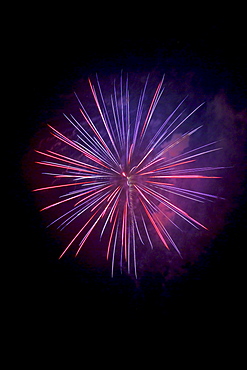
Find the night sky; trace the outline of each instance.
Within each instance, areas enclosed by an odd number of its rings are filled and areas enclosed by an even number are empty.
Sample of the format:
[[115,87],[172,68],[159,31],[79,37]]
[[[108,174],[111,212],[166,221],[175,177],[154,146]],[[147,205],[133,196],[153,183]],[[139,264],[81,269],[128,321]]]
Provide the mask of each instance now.
[[[244,285],[246,266],[245,258],[246,198],[244,150],[246,143],[246,84],[247,80],[246,65],[246,38],[240,23],[232,30],[226,19],[216,17],[210,22],[185,22],[179,26],[168,27],[161,24],[151,31],[138,25],[133,29],[119,30],[118,22],[104,24],[103,19],[99,25],[94,18],[89,31],[84,23],[74,28],[62,18],[54,20],[54,15],[48,15],[44,11],[44,17],[37,22],[31,21],[16,43],[22,48],[15,73],[21,75],[21,83],[12,86],[12,100],[22,100],[17,119],[9,125],[12,141],[9,155],[10,195],[11,203],[8,230],[7,247],[13,254],[9,271],[10,276],[16,273],[14,293],[19,320],[36,335],[45,330],[47,336],[68,330],[80,333],[85,324],[89,323],[96,336],[103,327],[121,335],[126,329],[133,328],[138,333],[151,327],[158,336],[168,326],[178,325],[185,336],[191,326],[201,332],[214,328],[220,332],[226,327],[238,327],[243,317]],[[170,77],[192,79],[195,89],[202,88],[205,94],[218,102],[217,114],[224,123],[231,114],[232,119],[226,125],[225,130],[233,130],[232,148],[228,158],[232,166],[234,159],[242,161],[233,172],[234,179],[231,186],[231,176],[227,175],[229,200],[224,215],[224,222],[208,243],[208,248],[197,259],[195,263],[183,263],[183,272],[168,280],[165,272],[147,271],[137,283],[127,275],[117,274],[112,280],[106,266],[93,268],[86,264],[81,265],[68,257],[63,260],[57,258],[62,242],[47,229],[30,188],[32,174],[28,167],[30,149],[37,133],[51,117],[59,111],[63,112],[65,103],[63,97],[69,96],[80,79],[98,73],[105,76],[122,70],[133,72],[168,71]],[[12,259],[17,262],[17,268],[12,267]]]

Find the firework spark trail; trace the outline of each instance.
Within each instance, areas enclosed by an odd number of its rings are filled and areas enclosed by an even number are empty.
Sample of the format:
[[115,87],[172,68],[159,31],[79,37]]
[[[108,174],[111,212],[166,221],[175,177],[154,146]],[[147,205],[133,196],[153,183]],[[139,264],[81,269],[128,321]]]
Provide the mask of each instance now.
[[173,179],[215,179],[219,176],[209,176],[199,173],[224,168],[222,167],[191,167],[199,157],[220,150],[213,147],[217,142],[208,143],[169,158],[167,153],[201,128],[201,125],[186,132],[177,139],[167,142],[168,138],[192,116],[204,103],[200,104],[184,117],[185,109],[179,111],[187,97],[185,97],[156,130],[155,134],[149,139],[148,129],[152,126],[152,119],[164,90],[164,75],[154,93],[148,108],[144,104],[149,79],[148,75],[139,97],[138,103],[133,114],[130,108],[130,95],[128,75],[125,81],[121,73],[119,87],[114,80],[113,92],[110,97],[110,103],[106,102],[98,77],[96,75],[96,87],[88,80],[91,92],[102,124],[96,126],[76,93],[75,94],[83,121],[80,121],[73,116],[63,115],[74,128],[77,136],[73,139],[66,136],[50,125],[51,133],[55,138],[70,148],[71,155],[65,155],[55,151],[35,151],[46,159],[35,163],[55,169],[56,173],[48,172],[44,173],[67,182],[61,184],[37,188],[34,192],[61,189],[73,189],[60,196],[59,200],[41,209],[43,211],[65,203],[70,204],[70,209],[64,212],[49,225],[60,222],[58,227],[62,230],[83,214],[87,215],[87,220],[65,248],[60,257],[81,237],[76,254],[77,255],[98,224],[102,223],[100,239],[107,228],[109,233],[106,255],[107,260],[112,257],[111,270],[112,277],[118,249],[120,254],[120,270],[124,259],[127,263],[128,274],[132,270],[137,278],[136,249],[139,243],[153,245],[148,225],[149,223],[167,250],[172,246],[180,254],[179,250],[164,224],[160,215],[165,216],[168,221],[179,229],[175,222],[160,209],[161,204],[194,227],[208,228],[168,199],[170,194],[202,203],[218,198],[214,195],[179,187],[169,181]]

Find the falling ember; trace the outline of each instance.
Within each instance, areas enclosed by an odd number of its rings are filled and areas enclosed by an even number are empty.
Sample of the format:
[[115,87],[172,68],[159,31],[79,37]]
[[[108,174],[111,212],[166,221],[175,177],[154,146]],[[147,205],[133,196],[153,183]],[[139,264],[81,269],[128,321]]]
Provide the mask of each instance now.
[[[177,226],[173,216],[182,219],[193,227],[207,230],[207,226],[196,219],[180,206],[179,199],[184,198],[191,202],[203,203],[218,198],[218,196],[177,186],[177,179],[189,179],[193,182],[220,178],[211,174],[222,167],[198,166],[198,158],[220,150],[216,141],[210,142],[189,150],[185,144],[194,133],[201,129],[202,124],[183,131],[183,134],[177,134],[177,130],[184,127],[190,117],[203,106],[203,102],[185,115],[185,97],[172,112],[163,119],[159,125],[155,124],[154,115],[164,91],[164,76],[151,96],[148,107],[146,105],[149,76],[147,77],[134,108],[131,102],[131,93],[128,76],[121,74],[119,82],[114,81],[114,87],[110,96],[104,96],[98,77],[95,84],[89,79],[89,85],[100,120],[95,120],[89,115],[86,107],[77,95],[79,118],[64,115],[70,125],[74,127],[76,137],[70,137],[48,124],[52,134],[58,142],[62,143],[63,150],[36,150],[37,154],[44,158],[35,163],[51,170],[45,174],[62,182],[58,184],[39,187],[32,191],[45,193],[55,188],[65,192],[57,199],[40,210],[47,211],[68,203],[69,208],[61,212],[60,216],[53,220],[52,224],[57,224],[59,229],[63,229],[77,220],[84,219],[80,227],[63,251],[60,258],[69,250],[72,245],[77,245],[76,256],[97,226],[101,227],[101,239],[104,232],[108,235],[106,259],[111,261],[111,273],[113,277],[115,266],[119,263],[121,271],[125,263],[129,274],[133,273],[137,278],[137,249],[142,244],[149,244],[153,249],[153,234],[157,235],[164,247],[172,253],[172,249],[181,254],[171,235],[170,228]],[[174,194],[177,198],[176,204],[169,198]],[[183,150],[175,152],[179,145]],[[163,221],[164,216],[167,221]]]

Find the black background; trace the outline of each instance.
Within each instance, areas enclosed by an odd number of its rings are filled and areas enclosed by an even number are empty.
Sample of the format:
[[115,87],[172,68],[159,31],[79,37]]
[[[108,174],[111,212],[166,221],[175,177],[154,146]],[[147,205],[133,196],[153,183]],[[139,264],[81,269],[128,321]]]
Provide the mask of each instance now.
[[[245,230],[246,226],[245,193],[238,195],[237,206],[228,216],[225,228],[215,239],[209,254],[188,270],[187,274],[167,284],[163,275],[148,274],[138,286],[127,276],[117,276],[113,280],[105,272],[99,273],[81,268],[69,260],[57,261],[55,241],[46,230],[22,173],[22,159],[29,149],[30,140],[51,110],[59,108],[59,93],[68,91],[76,80],[95,72],[106,73],[129,69],[134,70],[173,67],[182,70],[201,70],[205,86],[213,93],[224,87],[232,105],[237,111],[246,108],[246,36],[240,20],[236,23],[239,16],[220,14],[209,17],[200,13],[189,18],[183,17],[179,19],[174,12],[166,12],[157,18],[158,8],[151,14],[134,14],[128,8],[123,15],[115,14],[101,15],[98,9],[98,18],[93,10],[83,12],[78,16],[76,9],[70,10],[70,15],[65,8],[62,13],[51,13],[49,9],[42,9],[38,17],[36,13],[20,26],[20,33],[14,40],[15,68],[12,72],[14,77],[12,89],[13,109],[17,111],[17,119],[9,126],[11,141],[7,158],[11,160],[11,166],[8,172],[10,179],[7,184],[9,191],[7,249],[11,251],[10,265],[8,271],[14,284],[12,292],[17,320],[34,339],[44,333],[46,337],[58,337],[67,330],[78,334],[84,331],[104,336],[109,332],[122,337],[125,332],[138,334],[151,328],[159,337],[168,327],[184,339],[192,329],[201,334],[213,332],[216,336],[242,325],[245,294]],[[20,109],[13,108],[19,103]]]

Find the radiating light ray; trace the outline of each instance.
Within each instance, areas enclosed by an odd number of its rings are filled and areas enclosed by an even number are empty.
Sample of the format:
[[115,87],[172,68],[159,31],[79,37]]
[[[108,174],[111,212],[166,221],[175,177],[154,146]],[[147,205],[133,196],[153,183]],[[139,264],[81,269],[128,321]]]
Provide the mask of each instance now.
[[[152,127],[154,114],[160,103],[164,88],[164,75],[155,89],[150,102],[146,103],[146,94],[148,87],[149,75],[137,99],[135,110],[130,104],[129,77],[121,74],[119,83],[114,79],[113,90],[108,99],[104,95],[98,76],[95,84],[88,78],[89,87],[99,116],[95,123],[76,92],[75,96],[79,104],[80,120],[73,115],[63,114],[68,123],[72,125],[74,131],[69,137],[50,125],[51,133],[67,151],[53,150],[36,150],[36,153],[45,159],[35,162],[53,170],[43,173],[63,182],[36,188],[33,192],[65,191],[60,197],[40,210],[44,211],[59,206],[62,214],[49,225],[56,224],[61,231],[83,216],[82,225],[61,254],[59,259],[74,245],[78,244],[76,256],[86,242],[100,227],[100,241],[105,233],[108,238],[106,249],[106,259],[111,258],[111,276],[113,276],[117,254],[121,272],[126,260],[127,272],[137,277],[137,251],[140,244],[149,246],[154,250],[153,234],[157,235],[165,249],[170,250],[172,246],[177,253],[181,254],[170,232],[171,225],[180,233],[181,230],[173,216],[181,219],[196,228],[208,229],[202,223],[179,206],[179,200],[182,196],[187,201],[197,202],[201,205],[205,202],[223,198],[200,191],[196,191],[179,186],[179,180],[186,179],[193,181],[201,181],[221,178],[213,173],[205,172],[219,170],[226,167],[198,166],[198,159],[202,156],[207,156],[221,149],[215,146],[217,141],[203,144],[195,148],[182,151],[177,150],[181,143],[187,143],[190,137],[203,127],[199,124],[176,137],[172,136],[206,103],[201,103],[185,115],[184,105],[188,95],[163,119],[151,138],[148,129]],[[177,155],[168,156],[175,147]],[[176,202],[170,199],[171,196],[178,199]]]
[[[42,187],[44,188],[38,188],[33,190],[34,192],[37,191],[47,190],[60,188],[62,187],[75,186],[75,183],[71,183],[67,184],[64,184],[52,186]],[[84,182],[77,182],[76,185],[84,185]]]
[[148,208],[145,204],[142,198],[140,198],[140,201],[150,221],[161,240],[167,249],[169,249],[169,247],[160,229],[157,224],[157,218],[155,217],[153,217]]
[[106,256],[107,260],[108,260],[111,247],[112,242],[112,238],[114,233],[116,230],[115,228],[117,219],[117,213],[116,216],[115,216],[111,231],[108,244],[107,252]]
[[142,168],[143,169],[137,172],[142,174],[140,175],[147,175],[152,174],[159,171],[163,170],[167,170],[169,168],[173,168],[177,166],[187,164],[193,162],[194,162],[194,160],[186,161],[181,162],[164,166],[165,167],[155,168],[148,172],[141,172],[148,167],[155,165],[153,164],[157,165],[158,161],[163,160],[163,158],[158,160],[157,160]]
[[60,260],[67,251],[73,243],[78,237],[89,223],[93,218],[95,215],[93,214],[83,226],[74,237],[67,246],[59,257]]
[[175,179],[181,178],[186,179],[184,178],[191,179],[193,178],[198,179],[207,178],[207,179],[211,178],[209,179],[216,178],[220,178],[222,177],[211,176],[195,175],[151,175],[150,178],[177,178]]
[[165,76],[163,76],[162,79],[158,85],[153,97],[152,101],[149,108],[147,115],[143,124],[143,125],[140,136],[143,137],[146,131],[152,117],[152,115],[156,107],[161,96],[163,91],[162,86],[164,79]]

